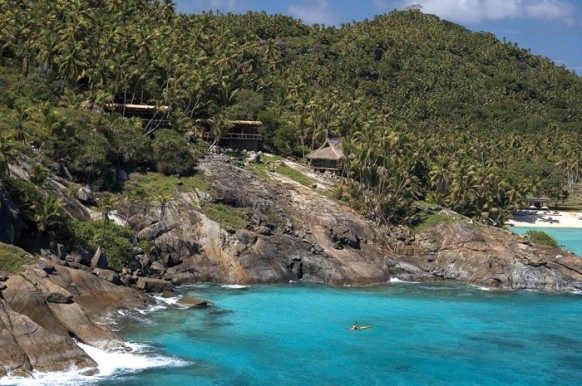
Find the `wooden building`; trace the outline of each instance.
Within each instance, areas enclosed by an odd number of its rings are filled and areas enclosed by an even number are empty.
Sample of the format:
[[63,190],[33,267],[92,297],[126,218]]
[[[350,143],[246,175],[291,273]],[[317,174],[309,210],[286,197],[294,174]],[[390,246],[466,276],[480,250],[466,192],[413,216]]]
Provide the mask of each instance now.
[[126,117],[136,117],[141,119],[143,128],[146,133],[152,133],[159,128],[169,128],[171,125],[169,119],[170,108],[167,106],[161,106],[138,104],[111,103],[104,105],[104,110],[109,113],[116,113]]
[[[230,123],[232,127],[219,138],[218,145],[225,148],[229,148],[239,150],[247,150],[258,151],[261,149],[262,141],[262,136],[259,132],[259,128],[263,125],[261,121],[231,120]],[[210,141],[215,139],[210,128],[211,122],[210,120],[197,119],[192,130],[196,137]]]
[[327,138],[325,142],[321,147],[305,156],[309,163],[315,170],[322,171],[331,171],[336,172],[341,170],[344,158],[344,154],[340,147],[341,138]]

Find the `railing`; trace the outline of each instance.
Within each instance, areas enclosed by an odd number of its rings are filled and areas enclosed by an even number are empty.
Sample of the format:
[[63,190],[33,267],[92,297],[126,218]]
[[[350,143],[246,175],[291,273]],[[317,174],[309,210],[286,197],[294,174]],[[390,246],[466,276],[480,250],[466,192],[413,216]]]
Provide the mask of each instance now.
[[[226,133],[221,136],[221,140],[253,140],[258,141],[262,140],[262,134],[238,133]],[[211,132],[193,129],[192,132],[199,138],[207,140],[214,137]]]
[[262,135],[260,134],[256,134],[236,133],[227,133],[222,136],[222,139],[243,140],[262,140]]

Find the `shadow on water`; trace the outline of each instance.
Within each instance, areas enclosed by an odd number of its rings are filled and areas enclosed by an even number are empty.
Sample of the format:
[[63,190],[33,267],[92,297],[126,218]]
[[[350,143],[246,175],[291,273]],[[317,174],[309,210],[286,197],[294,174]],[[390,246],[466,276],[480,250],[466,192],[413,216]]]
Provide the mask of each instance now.
[[400,363],[392,366],[392,367],[395,371],[402,372],[410,372],[411,370],[411,365],[406,363]]
[[470,340],[476,342],[480,344],[484,344],[493,345],[500,349],[511,350],[526,350],[529,346],[523,342],[519,340],[490,334],[482,334],[478,335],[469,337]]
[[[551,346],[565,350],[569,350],[576,351],[582,348],[582,340],[574,339],[555,334],[540,334],[536,336],[537,340],[546,345]],[[581,367],[582,366],[582,362],[580,362]]]

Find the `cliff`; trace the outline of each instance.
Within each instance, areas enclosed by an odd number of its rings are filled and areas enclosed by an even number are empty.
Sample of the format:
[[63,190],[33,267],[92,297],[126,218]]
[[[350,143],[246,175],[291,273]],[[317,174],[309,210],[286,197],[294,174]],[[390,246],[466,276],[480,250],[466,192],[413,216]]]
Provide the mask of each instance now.
[[[213,154],[201,162],[200,169],[208,179],[208,192],[195,191],[178,193],[166,204],[163,215],[158,208],[153,208],[148,217],[148,224],[139,232],[139,237],[153,242],[161,253],[150,274],[177,284],[203,280],[238,283],[286,282],[300,279],[305,281],[334,284],[359,284],[382,283],[394,278],[406,280],[453,280],[496,289],[527,289],[547,291],[574,291],[582,289],[582,259],[566,252],[533,246],[523,238],[508,231],[476,223],[453,212],[437,209],[430,211],[444,219],[433,226],[424,226],[414,232],[404,227],[386,227],[367,220],[346,206],[328,197],[327,193],[335,180],[311,172],[299,165],[286,161],[287,166],[306,174],[315,181],[311,187],[302,185],[284,175],[273,171],[261,175],[225,156]],[[202,209],[207,201],[237,208],[248,208],[248,225],[245,230],[224,228],[204,215]]]

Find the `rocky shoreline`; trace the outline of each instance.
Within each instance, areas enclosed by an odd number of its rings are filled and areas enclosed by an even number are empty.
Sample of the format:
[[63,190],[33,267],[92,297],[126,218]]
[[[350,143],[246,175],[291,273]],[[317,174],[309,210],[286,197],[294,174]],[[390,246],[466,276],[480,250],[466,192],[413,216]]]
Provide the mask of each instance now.
[[[64,371],[74,367],[89,375],[98,372],[96,363],[77,345],[77,341],[108,350],[126,350],[124,343],[103,321],[120,310],[146,307],[151,300],[144,293],[170,291],[177,285],[205,282],[246,284],[259,283],[286,283],[293,280],[334,285],[363,285],[383,283],[396,279],[411,281],[437,281],[450,280],[497,290],[524,289],[553,292],[582,292],[582,258],[559,250],[537,247],[508,231],[476,223],[455,213],[437,208],[425,209],[443,220],[413,231],[405,227],[379,226],[322,193],[335,182],[321,175],[310,175],[316,182],[311,188],[300,184],[286,176],[271,170],[261,177],[245,165],[226,156],[214,154],[202,161],[198,170],[207,178],[207,190],[177,191],[162,209],[158,206],[135,209],[119,204],[116,209],[138,233],[138,238],[155,244],[156,254],[138,250],[120,273],[107,269],[105,253],[99,250],[92,257],[78,247],[55,244],[51,250],[44,250],[40,262],[30,266],[22,273],[0,278],[0,375],[30,376],[32,371]],[[249,210],[246,229],[232,229],[222,226],[205,215],[202,206],[208,203]],[[86,208],[67,191],[65,180],[52,180],[51,186],[66,199],[71,215],[81,218],[89,217]],[[12,208],[2,224],[5,228],[10,224],[12,235],[18,227],[18,218]],[[208,301],[189,299],[184,306],[209,306]],[[290,166],[309,174],[299,165],[289,162]]]
[[[476,223],[453,212],[441,209],[426,209],[442,219],[437,224],[413,231],[405,227],[380,226],[362,217],[349,208],[321,194],[327,182],[322,175],[314,187],[306,187],[281,174],[270,171],[266,177],[261,177],[225,156],[215,155],[204,160],[199,168],[210,181],[209,192],[178,193],[168,202],[163,216],[154,208],[147,217],[147,223],[138,236],[156,245],[159,255],[155,261],[143,268],[152,276],[178,284],[205,281],[232,283],[268,283],[295,280],[336,285],[384,283],[392,278],[407,280],[454,280],[500,290],[525,289],[544,291],[569,292],[582,290],[582,259],[564,251],[533,246],[525,239],[505,230]],[[200,208],[207,201],[252,209],[247,228],[240,230],[225,229],[204,215]],[[288,162],[289,167],[302,167]]]
[[3,348],[0,352],[0,377],[7,375],[29,377],[33,370],[44,372],[64,371],[74,368],[81,370],[88,375],[98,373],[97,364],[77,345],[76,340],[104,350],[123,350],[127,349],[120,337],[102,323],[108,315],[115,315],[119,309],[132,309],[145,307],[149,301],[142,294],[128,287],[113,284],[86,271],[51,264],[42,260],[21,273],[7,277],[0,293],[0,341]]

